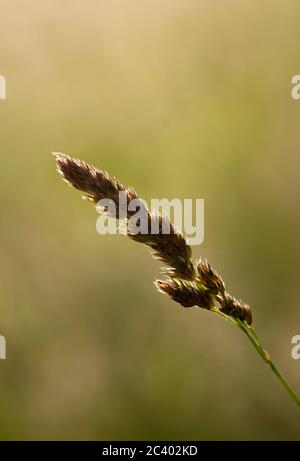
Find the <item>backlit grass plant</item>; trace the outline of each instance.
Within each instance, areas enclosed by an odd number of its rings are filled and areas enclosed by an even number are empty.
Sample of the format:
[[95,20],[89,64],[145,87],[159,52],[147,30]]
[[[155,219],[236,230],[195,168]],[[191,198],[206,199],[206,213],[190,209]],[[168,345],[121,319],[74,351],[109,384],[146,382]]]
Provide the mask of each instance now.
[[[126,224],[126,232],[128,237],[147,246],[151,249],[153,257],[163,262],[164,279],[154,281],[157,289],[185,308],[196,306],[207,310],[221,317],[234,326],[239,328],[248,338],[261,357],[272,370],[299,407],[300,399],[276,367],[268,353],[262,346],[253,327],[252,313],[250,307],[245,303],[236,299],[228,293],[221,277],[204,258],[193,263],[191,259],[191,249],[182,234],[177,231],[164,215],[154,213],[146,208],[145,204],[138,196],[132,187],[126,188],[117,179],[98,169],[82,161],[60,153],[55,153],[58,170],[68,184],[84,193],[86,198],[95,204],[104,199],[111,200],[115,205],[117,218],[125,218]],[[156,233],[137,233],[132,231],[130,220],[135,212],[127,210],[127,216],[120,216],[119,197],[120,191],[125,195],[127,203],[134,199],[140,202],[140,206],[145,208],[145,219],[149,229],[154,221],[159,232]],[[164,226],[168,226],[170,233],[163,233]],[[104,213],[108,211],[104,209]]]

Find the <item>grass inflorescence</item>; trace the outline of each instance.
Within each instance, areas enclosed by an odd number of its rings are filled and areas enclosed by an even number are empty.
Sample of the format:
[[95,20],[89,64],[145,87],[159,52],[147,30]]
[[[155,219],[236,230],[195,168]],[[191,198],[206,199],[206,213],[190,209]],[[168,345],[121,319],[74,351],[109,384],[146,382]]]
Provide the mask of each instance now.
[[[264,361],[269,365],[296,403],[300,406],[300,400],[272,362],[270,355],[263,348],[252,325],[253,321],[251,309],[246,303],[236,299],[226,291],[224,282],[221,277],[211,266],[206,259],[202,258],[194,263],[191,259],[192,254],[191,249],[183,235],[175,229],[166,216],[149,210],[132,187],[125,187],[119,180],[105,172],[82,161],[61,153],[55,153],[58,171],[69,185],[84,193],[84,197],[96,204],[103,199],[111,200],[115,204],[116,210],[115,219],[126,219],[126,232],[129,238],[150,248],[154,258],[164,263],[163,271],[165,278],[154,282],[157,289],[182,306],[186,308],[197,306],[217,314],[242,330],[247,336]],[[126,207],[126,216],[122,216],[119,200],[120,192],[124,193],[128,205],[133,200],[137,201],[144,210],[144,219],[150,232],[133,232],[130,221],[135,212]],[[150,229],[153,222],[156,226],[156,233],[151,233]],[[168,227],[168,233],[163,232]],[[104,208],[103,213],[108,212]]]

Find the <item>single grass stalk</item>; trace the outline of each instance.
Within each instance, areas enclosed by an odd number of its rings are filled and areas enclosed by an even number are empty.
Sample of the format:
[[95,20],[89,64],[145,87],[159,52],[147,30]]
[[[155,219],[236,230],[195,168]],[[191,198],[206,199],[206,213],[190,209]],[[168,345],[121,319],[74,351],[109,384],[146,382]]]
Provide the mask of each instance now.
[[[226,291],[224,282],[220,276],[205,259],[200,259],[193,264],[191,260],[191,248],[187,243],[183,235],[176,231],[172,224],[162,215],[153,213],[146,208],[146,225],[155,220],[158,232],[154,234],[148,233],[133,233],[129,223],[133,213],[127,210],[127,236],[138,243],[143,243],[151,249],[154,258],[161,261],[165,264],[164,273],[167,277],[163,280],[156,280],[155,285],[158,290],[186,308],[197,306],[208,310],[220,316],[232,325],[238,327],[248,338],[253,346],[261,357],[269,366],[296,404],[300,407],[300,399],[274,364],[270,356],[263,347],[252,325],[253,321],[250,307],[245,303],[236,299]],[[88,199],[95,204],[102,199],[108,199],[114,201],[116,208],[116,220],[120,217],[119,192],[124,193],[128,204],[132,199],[140,201],[141,206],[145,208],[145,204],[138,196],[132,187],[127,188],[120,183],[118,179],[82,161],[60,153],[55,153],[58,171],[69,185],[83,192]],[[169,233],[164,233],[164,229],[169,226]],[[108,211],[104,209],[104,213]]]
[[287,391],[290,396],[300,408],[300,399],[296,393],[291,387],[275,365],[270,355],[263,347],[252,325],[249,325],[239,319],[234,319],[220,311],[221,310],[214,306],[211,310],[213,312],[220,316],[233,325],[237,327],[246,334],[246,335],[255,349],[266,364],[270,366],[271,369],[280,382],[284,387]]

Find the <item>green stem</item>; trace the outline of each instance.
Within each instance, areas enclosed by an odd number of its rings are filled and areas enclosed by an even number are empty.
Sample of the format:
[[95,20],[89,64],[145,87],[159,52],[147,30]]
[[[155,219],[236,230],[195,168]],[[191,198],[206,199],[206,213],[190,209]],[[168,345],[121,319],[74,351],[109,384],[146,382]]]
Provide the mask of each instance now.
[[235,326],[238,326],[236,319],[228,315],[223,313],[219,308],[214,306],[210,310],[223,318],[230,323]]
[[269,354],[263,347],[253,327],[248,325],[246,322],[243,322],[239,319],[231,317],[225,314],[217,307],[213,307],[211,310],[225,319],[232,324],[240,328],[247,336],[254,347],[262,358],[270,367],[273,372],[279,380],[295,403],[300,407],[300,398],[291,387],[288,383],[284,377],[279,371],[273,362]]

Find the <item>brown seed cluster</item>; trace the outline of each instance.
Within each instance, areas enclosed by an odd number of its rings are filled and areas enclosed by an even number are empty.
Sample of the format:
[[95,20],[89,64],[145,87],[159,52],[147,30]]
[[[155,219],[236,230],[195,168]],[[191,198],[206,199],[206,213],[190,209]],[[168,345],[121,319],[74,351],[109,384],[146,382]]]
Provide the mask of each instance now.
[[221,302],[222,310],[224,313],[233,317],[238,318],[243,321],[246,321],[250,326],[252,323],[252,313],[250,308],[247,304],[235,299],[234,297],[229,294],[225,292],[223,295],[223,298]]
[[96,204],[100,199],[110,199],[116,204],[116,217],[119,217],[119,212],[118,208],[119,202],[119,192],[125,192],[128,204],[132,199],[139,199],[133,188],[125,188],[115,177],[111,177],[108,173],[89,165],[85,162],[60,153],[53,153],[54,156],[57,162],[58,171],[69,185],[83,192],[84,192],[86,198]]
[[225,290],[225,285],[222,279],[216,271],[212,269],[212,268],[206,259],[201,259],[196,262],[196,277],[201,280],[204,285],[209,292],[215,295],[219,294],[224,294]]
[[173,300],[185,307],[199,306],[199,307],[210,310],[214,304],[213,298],[209,291],[199,289],[199,284],[195,281],[189,281],[178,279],[173,278],[169,278],[166,280],[156,280],[155,284],[158,290],[166,294]]
[[[116,207],[116,218],[125,218],[120,215],[119,193],[124,192],[127,204],[134,199],[140,202],[140,206],[144,212],[142,217],[144,226],[139,226],[145,230],[145,224],[147,231],[136,232],[136,228],[130,218],[134,218],[135,211],[129,211],[126,206],[127,234],[132,240],[144,244],[150,248],[155,259],[161,260],[165,264],[164,272],[167,276],[166,280],[156,280],[155,284],[158,290],[166,294],[173,300],[185,307],[197,306],[209,310],[218,303],[219,310],[226,314],[246,322],[250,325],[252,321],[251,311],[249,306],[237,300],[226,292],[223,280],[204,258],[199,260],[194,265],[191,260],[191,249],[182,234],[176,231],[174,227],[165,216],[149,211],[144,203],[137,195],[133,188],[123,186],[117,179],[98,169],[82,161],[60,153],[55,153],[59,173],[68,184],[84,193],[87,198],[95,204],[102,199],[107,199],[113,201]],[[167,234],[163,231],[166,227],[170,230]],[[154,226],[156,233],[151,232]]]

